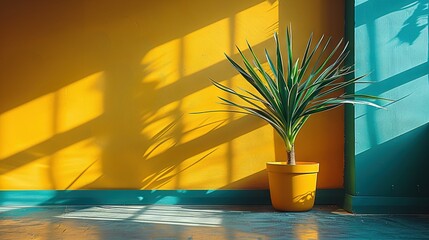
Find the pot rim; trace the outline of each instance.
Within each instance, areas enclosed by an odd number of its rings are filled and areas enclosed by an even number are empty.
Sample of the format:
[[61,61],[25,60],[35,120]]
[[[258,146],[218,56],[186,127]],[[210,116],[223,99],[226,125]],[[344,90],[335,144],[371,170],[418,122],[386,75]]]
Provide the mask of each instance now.
[[267,162],[266,164],[267,170],[268,172],[287,173],[318,173],[319,171],[319,163],[315,162],[296,162],[296,165],[288,165],[287,162]]

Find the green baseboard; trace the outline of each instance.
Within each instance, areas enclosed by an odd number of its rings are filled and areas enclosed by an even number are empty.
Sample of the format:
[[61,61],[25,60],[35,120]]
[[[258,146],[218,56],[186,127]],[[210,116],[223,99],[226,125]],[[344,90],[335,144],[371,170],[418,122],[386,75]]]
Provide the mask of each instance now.
[[357,196],[345,194],[344,203],[344,210],[354,213],[388,213],[386,214],[395,213],[429,213],[429,197],[391,197],[369,196]]
[[[23,205],[27,206],[44,205],[142,205],[153,204],[176,205],[267,205],[271,204],[268,190],[4,190],[0,192],[0,205]],[[316,191],[316,204],[340,204],[344,198],[343,189],[321,189]]]

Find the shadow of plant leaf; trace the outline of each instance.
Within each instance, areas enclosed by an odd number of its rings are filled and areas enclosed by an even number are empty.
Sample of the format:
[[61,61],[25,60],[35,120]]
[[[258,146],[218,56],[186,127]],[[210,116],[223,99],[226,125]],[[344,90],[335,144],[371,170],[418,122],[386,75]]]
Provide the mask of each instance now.
[[406,43],[412,45],[420,35],[422,33],[423,29],[427,27],[428,23],[428,3],[422,3],[421,1],[417,1],[407,6],[403,7],[403,9],[411,8],[416,6],[416,8],[411,16],[404,22],[402,28],[395,37],[402,43]]

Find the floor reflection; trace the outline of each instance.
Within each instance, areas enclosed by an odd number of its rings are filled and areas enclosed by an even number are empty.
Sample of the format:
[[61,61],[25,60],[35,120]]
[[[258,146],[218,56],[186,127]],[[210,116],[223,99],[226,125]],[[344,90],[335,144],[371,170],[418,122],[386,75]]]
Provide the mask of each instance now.
[[145,206],[84,206],[0,207],[0,239],[151,239],[392,239],[425,239],[429,234],[429,215],[366,215],[348,214],[334,206],[316,206],[312,211],[300,213],[292,213],[276,212],[269,206],[197,206],[147,205]]

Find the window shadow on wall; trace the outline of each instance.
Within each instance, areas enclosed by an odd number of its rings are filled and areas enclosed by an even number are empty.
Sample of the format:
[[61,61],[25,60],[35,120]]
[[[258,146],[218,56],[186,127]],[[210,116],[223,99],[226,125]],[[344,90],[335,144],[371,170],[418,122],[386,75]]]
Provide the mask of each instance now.
[[[198,98],[188,98],[201,91],[210,92],[211,85],[208,76],[225,81],[237,75],[225,60],[214,60],[208,65],[194,68],[186,64],[190,53],[186,41],[195,33],[217,24],[229,23],[219,35],[226,35],[228,48],[223,50],[232,53],[235,16],[264,2],[255,0],[242,2],[219,2],[179,1],[174,3],[133,1],[118,3],[108,1],[38,2],[27,1],[23,3],[1,2],[0,12],[2,41],[0,39],[1,57],[1,85],[0,128],[1,134],[0,189],[136,189],[181,188],[181,174],[199,164],[199,169],[208,158],[215,154],[219,145],[223,145],[265,125],[260,121],[250,117],[217,117],[199,116],[197,124],[188,126],[196,120],[189,120],[189,110],[198,110]],[[218,162],[223,170],[226,184],[232,177],[231,162],[233,147],[217,156],[208,163]],[[258,52],[271,47],[271,43],[262,40],[254,47]],[[203,186],[208,182],[203,177],[214,173],[202,173],[200,179]],[[160,61],[153,57],[145,63],[145,57],[159,55]],[[163,54],[155,51],[161,46],[167,49]],[[174,52],[168,52],[169,45],[173,45]],[[200,54],[205,54],[206,49],[202,48]],[[266,35],[271,36],[272,28]]]
[[[379,194],[385,196],[399,196],[408,194],[408,196],[427,196],[427,180],[423,178],[424,174],[421,170],[427,168],[427,156],[429,111],[427,111],[427,104],[429,97],[428,71],[429,67],[428,30],[428,0],[403,0],[401,1],[367,1],[355,7],[356,21],[355,30],[359,36],[355,40],[359,71],[372,71],[369,79],[375,83],[358,89],[358,93],[372,94],[396,100],[387,106],[387,110],[379,110],[363,107],[356,108],[356,141],[357,145],[356,160],[357,183],[362,185],[357,186],[357,195],[366,195]],[[384,180],[372,182],[375,178]]]

